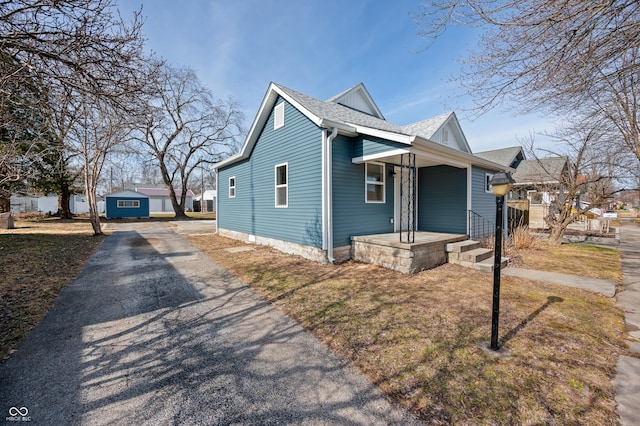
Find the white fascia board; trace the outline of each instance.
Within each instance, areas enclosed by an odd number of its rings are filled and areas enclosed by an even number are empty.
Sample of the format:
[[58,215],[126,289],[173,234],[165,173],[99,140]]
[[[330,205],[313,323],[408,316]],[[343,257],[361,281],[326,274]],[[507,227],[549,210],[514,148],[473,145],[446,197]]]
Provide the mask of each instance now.
[[219,168],[223,167],[229,164],[231,164],[241,159],[242,159],[241,151],[241,152],[235,154],[225,159],[214,164],[213,165],[213,170],[217,172]]
[[355,127],[348,125],[347,124],[326,119],[322,119],[319,124],[319,126],[326,129],[330,129],[337,128],[340,134],[351,136],[356,136],[358,133]]
[[423,147],[412,147],[411,152],[415,154],[419,157],[423,157],[428,159],[452,166],[460,168],[466,168],[471,166],[471,162],[460,157],[437,152],[421,148]]
[[398,149],[379,153],[367,155],[359,157],[352,158],[352,163],[357,164],[375,160],[383,158],[406,154],[410,152],[408,148],[406,149]]
[[457,129],[462,137],[462,139],[465,145],[466,149],[468,153],[471,153],[472,151],[467,140],[466,136],[463,131],[455,112],[452,112],[452,113],[448,120],[443,125],[443,126],[450,122],[450,121],[454,121],[457,128]]
[[292,98],[281,90],[272,82],[269,86],[254,120],[241,149],[238,153],[216,164],[214,169],[218,169],[225,166],[240,160],[248,158],[249,154],[252,150],[263,127],[268,119],[270,111],[274,106],[279,95],[313,122],[320,127],[321,119],[313,114]]
[[321,128],[321,118],[313,114],[304,107],[298,102],[287,94],[279,89],[279,88],[272,83],[273,89],[276,92],[289,103],[293,106],[315,124]]
[[469,153],[462,151],[425,139],[417,137],[415,141],[419,143],[412,145],[420,151],[431,153],[437,153],[450,160],[464,165],[464,167],[469,164],[483,167],[490,170],[515,172],[515,169],[481,158]]
[[364,126],[360,126],[350,123],[346,123],[348,124],[356,129],[357,133],[365,135],[372,136],[391,141],[396,142],[403,143],[408,145],[412,144],[416,137],[377,129],[372,128]]
[[259,109],[255,117],[243,144],[239,152],[222,161],[217,163],[214,167],[216,170],[227,165],[248,157],[256,142],[259,134],[256,129],[262,129],[268,118],[268,114],[264,113],[270,110],[274,105],[277,98],[276,94],[280,94],[276,91],[277,87],[272,82],[268,88],[262,101]]

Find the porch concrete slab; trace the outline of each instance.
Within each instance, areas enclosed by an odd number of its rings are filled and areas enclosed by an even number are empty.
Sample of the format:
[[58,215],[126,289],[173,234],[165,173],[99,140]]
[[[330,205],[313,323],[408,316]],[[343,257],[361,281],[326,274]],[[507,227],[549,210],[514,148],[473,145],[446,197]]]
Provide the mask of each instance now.
[[509,267],[502,270],[502,274],[505,275],[530,279],[579,288],[600,293],[608,297],[613,297],[616,293],[616,286],[614,282],[609,280],[579,276],[568,274],[518,268],[513,268]]
[[446,263],[447,259],[446,248],[447,244],[468,239],[466,234],[451,234],[419,231],[415,233],[414,243],[400,243],[400,234],[396,233],[356,236],[352,237],[352,259],[367,263],[375,264],[405,273],[414,273]]
[[371,244],[383,245],[389,247],[398,248],[408,250],[423,245],[448,243],[452,243],[465,240],[468,238],[466,234],[456,234],[419,231],[415,233],[414,243],[406,243],[400,242],[400,234],[398,233],[379,234],[358,236],[351,237],[352,241],[365,242]]

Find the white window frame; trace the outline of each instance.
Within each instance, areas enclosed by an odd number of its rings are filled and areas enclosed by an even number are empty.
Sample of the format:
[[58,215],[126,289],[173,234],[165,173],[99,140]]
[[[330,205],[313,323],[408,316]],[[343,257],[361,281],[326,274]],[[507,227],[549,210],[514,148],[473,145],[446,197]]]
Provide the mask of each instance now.
[[[236,196],[236,185],[237,183],[236,178],[235,176],[231,176],[230,178],[229,176],[229,183],[228,187],[229,191],[229,198],[235,198]],[[233,186],[231,183],[232,179],[233,181]]]
[[494,174],[489,173],[485,173],[484,182],[485,189],[485,193],[489,193],[493,194],[493,191],[492,186],[489,182],[493,179]]
[[[139,208],[140,206],[140,201],[138,200],[117,200],[117,207],[120,208]],[[129,203],[132,205],[127,205],[127,203]]]
[[442,143],[445,145],[449,145],[449,132],[446,128],[442,130]]
[[[386,203],[386,168],[384,163],[376,162],[365,162],[365,172],[364,176],[365,180],[365,185],[364,189],[365,193],[365,203],[380,204]],[[382,167],[382,182],[368,182],[368,169],[370,164]],[[375,185],[382,186],[382,200],[375,200],[369,201],[367,195],[368,195],[367,186],[370,184]]]
[[274,130],[284,127],[285,113],[285,104],[286,103],[282,102],[274,107]]
[[[284,162],[286,163],[281,163],[274,166],[274,195],[275,199],[274,200],[274,204],[276,208],[288,208],[288,184],[289,180],[288,173],[289,169],[288,166],[288,162]],[[285,167],[285,176],[286,184],[278,184],[278,168]],[[278,205],[278,189],[282,189],[280,188],[285,188],[285,205]]]

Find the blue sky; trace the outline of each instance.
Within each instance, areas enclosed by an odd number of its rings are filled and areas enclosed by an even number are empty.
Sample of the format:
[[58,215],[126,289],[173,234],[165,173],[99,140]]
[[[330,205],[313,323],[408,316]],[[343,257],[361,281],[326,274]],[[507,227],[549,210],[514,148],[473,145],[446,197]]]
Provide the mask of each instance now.
[[525,137],[532,131],[553,130],[549,120],[533,116],[514,116],[506,110],[497,110],[471,121],[464,109],[473,106],[455,82],[449,82],[460,66],[459,61],[468,49],[475,47],[477,34],[466,28],[451,29],[426,51],[418,52],[425,46],[410,15],[419,11],[419,0],[152,0],[117,0],[124,18],[142,5],[146,19],[144,31],[148,47],[176,66],[187,66],[195,70],[202,82],[219,98],[233,98],[239,103],[246,116],[245,127],[249,127],[271,80],[319,99],[326,99],[362,81],[389,122],[401,125],[425,119],[451,110],[455,110],[472,149],[476,152],[516,145],[516,137]]

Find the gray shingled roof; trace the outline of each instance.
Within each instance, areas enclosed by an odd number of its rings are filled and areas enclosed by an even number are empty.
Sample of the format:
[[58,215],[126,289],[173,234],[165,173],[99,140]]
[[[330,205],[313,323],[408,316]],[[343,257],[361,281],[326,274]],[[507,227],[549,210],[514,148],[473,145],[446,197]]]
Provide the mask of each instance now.
[[424,120],[414,123],[403,126],[401,127],[407,134],[420,136],[430,140],[435,133],[448,119],[454,112],[448,112],[435,117]]
[[561,176],[567,164],[567,157],[550,157],[531,160],[523,160],[518,166],[515,173],[513,175],[516,184],[557,182],[561,180]]
[[506,148],[493,150],[474,153],[474,155],[499,164],[507,166],[511,166],[512,162],[516,156],[522,149],[520,146],[515,146]]
[[274,83],[278,88],[291,97],[309,111],[316,116],[330,120],[372,128],[410,136],[419,136],[429,140],[433,135],[452,113],[448,113],[412,124],[404,126],[399,126],[382,119],[370,115],[336,103],[331,101],[323,101],[301,93],[278,84]]

